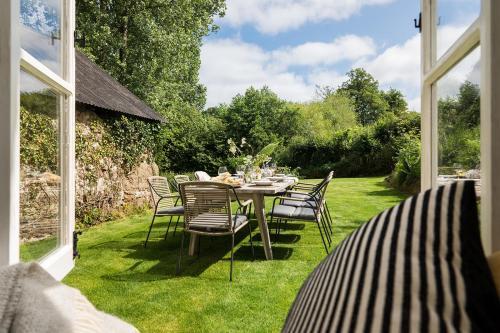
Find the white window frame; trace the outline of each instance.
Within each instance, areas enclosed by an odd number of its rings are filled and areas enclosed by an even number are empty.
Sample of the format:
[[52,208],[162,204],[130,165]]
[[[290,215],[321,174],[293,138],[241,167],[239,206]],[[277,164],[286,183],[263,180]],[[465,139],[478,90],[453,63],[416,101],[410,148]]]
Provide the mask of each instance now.
[[436,87],[435,83],[472,51],[477,47],[481,47],[481,191],[481,228],[483,245],[487,254],[500,250],[500,93],[500,2],[496,0],[482,0],[480,15],[443,55],[437,60],[436,44],[437,0],[421,0],[422,22],[421,66],[422,86],[421,104],[422,128],[422,168],[421,179],[422,189],[427,189],[436,186],[438,165],[438,128]]
[[16,264],[20,259],[19,223],[20,147],[20,109],[20,68],[67,98],[67,102],[61,110],[62,118],[60,151],[62,156],[61,171],[62,180],[61,189],[61,230],[59,236],[61,243],[58,248],[40,260],[40,264],[57,279],[61,279],[74,267],[73,256],[74,207],[75,199],[75,63],[73,32],[75,27],[75,0],[65,0],[61,12],[63,33],[61,42],[63,67],[62,74],[58,75],[28,53],[20,48],[19,17],[20,7],[19,0],[3,0],[0,4],[0,79],[0,110],[7,121],[0,122],[0,265]]

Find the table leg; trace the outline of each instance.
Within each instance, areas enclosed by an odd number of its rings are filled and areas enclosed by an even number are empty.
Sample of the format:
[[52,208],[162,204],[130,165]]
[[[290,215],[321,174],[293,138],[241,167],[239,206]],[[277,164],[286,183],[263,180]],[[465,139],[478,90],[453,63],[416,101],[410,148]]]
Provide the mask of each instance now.
[[266,218],[265,207],[265,200],[263,195],[255,194],[253,196],[253,200],[255,207],[255,212],[257,219],[260,231],[262,241],[266,257],[266,259],[271,260],[273,259],[273,255],[268,227]]
[[188,234],[189,236],[189,247],[188,252],[189,256],[195,256],[198,250],[198,238],[199,236],[195,234]]

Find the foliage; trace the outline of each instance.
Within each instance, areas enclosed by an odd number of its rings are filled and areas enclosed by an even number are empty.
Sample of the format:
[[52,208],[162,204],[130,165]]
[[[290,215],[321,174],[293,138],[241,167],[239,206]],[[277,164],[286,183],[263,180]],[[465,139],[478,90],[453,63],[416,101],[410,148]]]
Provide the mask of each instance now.
[[405,113],[401,118],[393,114],[387,114],[373,125],[365,127],[355,127],[334,132],[330,140],[323,142],[314,141],[297,138],[291,141],[278,157],[280,163],[294,168],[300,166],[302,175],[308,177],[319,177],[325,174],[330,170],[335,170],[337,176],[344,177],[388,174],[394,169],[395,163],[394,157],[399,153],[401,137],[408,134],[418,136],[420,131],[419,114],[415,113]]
[[160,127],[157,123],[129,117],[122,116],[119,118],[112,118],[107,120],[106,124],[114,144],[118,149],[126,171],[130,171],[142,158],[143,155],[147,153],[150,158],[156,151],[156,138]]
[[368,72],[361,68],[357,68],[347,72],[348,80],[344,82],[338,90],[339,91],[346,94],[352,98],[359,123],[364,126],[372,124],[382,116],[389,108],[388,101],[380,91],[378,83]]
[[401,146],[398,153],[397,160],[394,171],[389,179],[392,186],[405,192],[416,193],[420,191],[421,160],[421,142],[419,138],[411,135],[405,135],[402,139]]
[[300,119],[300,135],[308,140],[326,141],[332,138],[334,131],[348,129],[356,126],[356,116],[353,105],[350,98],[340,93],[331,93],[323,99],[318,101],[294,105],[299,109]]
[[169,171],[178,172],[204,170],[210,173],[215,172],[219,166],[224,164],[228,155],[226,144],[227,139],[225,125],[222,120],[212,117],[193,108],[188,108],[181,110],[171,110],[167,115],[166,123],[162,128],[157,139],[158,141],[158,150],[155,159],[162,173]]
[[445,168],[460,168],[470,169],[477,168],[480,162],[480,94],[478,86],[468,81],[466,81],[460,88],[457,96],[440,99],[438,102],[439,140],[439,166]]
[[[271,142],[282,141],[286,141],[299,132],[298,128],[300,123],[298,109],[285,101],[280,99],[276,94],[266,87],[259,90],[252,87],[247,89],[244,95],[236,95],[229,106],[223,105],[212,109],[207,113],[220,119],[226,124],[226,134],[228,138],[232,138],[239,141],[243,138],[252,143],[252,149],[259,150]],[[248,146],[244,153],[252,154],[253,153]]]
[[267,145],[254,155],[246,155],[242,154],[242,149],[248,147],[252,148],[252,146],[247,142],[245,138],[242,138],[239,147],[232,138],[228,139],[229,150],[232,155],[228,160],[229,164],[234,168],[240,165],[256,167],[261,167],[265,163],[270,161],[272,155],[278,147],[280,143],[278,142],[271,143]]
[[20,116],[21,120],[20,124],[20,153],[21,165],[28,167],[39,172],[48,172],[57,173],[58,163],[58,141],[57,120],[56,120],[44,113],[29,111],[22,102],[20,109]]
[[193,0],[181,1],[159,0],[76,0],[76,27],[79,32],[85,35],[86,43],[82,50],[121,83],[160,112],[164,112],[173,106],[194,107],[201,110],[205,103],[205,87],[198,83],[198,74],[200,66],[200,47],[204,36],[218,28],[214,23],[214,17],[223,16],[225,8],[224,0]]

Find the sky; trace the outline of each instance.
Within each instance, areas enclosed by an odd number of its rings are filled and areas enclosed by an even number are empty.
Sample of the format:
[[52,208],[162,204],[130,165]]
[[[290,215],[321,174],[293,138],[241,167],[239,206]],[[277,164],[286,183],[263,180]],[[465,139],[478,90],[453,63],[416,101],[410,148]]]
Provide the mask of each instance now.
[[[363,67],[377,79],[382,89],[394,88],[403,91],[411,110],[420,111],[420,35],[413,22],[420,12],[420,1],[416,0],[227,0],[226,15],[216,21],[220,30],[204,39],[201,55],[200,81],[207,87],[207,107],[229,102],[237,94],[242,94],[251,86],[258,88],[268,86],[283,99],[298,102],[306,102],[315,99],[316,85],[336,87],[346,80],[346,73],[352,68]],[[478,16],[480,0],[440,0],[438,5],[439,21],[437,41],[438,55],[442,55]],[[471,73],[478,68],[479,51],[474,53],[441,81],[442,95],[446,92],[452,94],[464,79],[478,76]]]

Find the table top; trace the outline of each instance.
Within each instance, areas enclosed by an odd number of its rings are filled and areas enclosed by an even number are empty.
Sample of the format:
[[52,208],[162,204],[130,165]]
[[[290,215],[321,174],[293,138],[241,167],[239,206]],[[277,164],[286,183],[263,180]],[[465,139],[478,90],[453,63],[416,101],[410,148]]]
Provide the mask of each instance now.
[[257,194],[272,195],[277,194],[284,191],[291,186],[295,184],[295,180],[287,180],[280,182],[274,182],[273,185],[267,186],[259,186],[252,184],[245,184],[239,188],[235,188],[236,194]]

